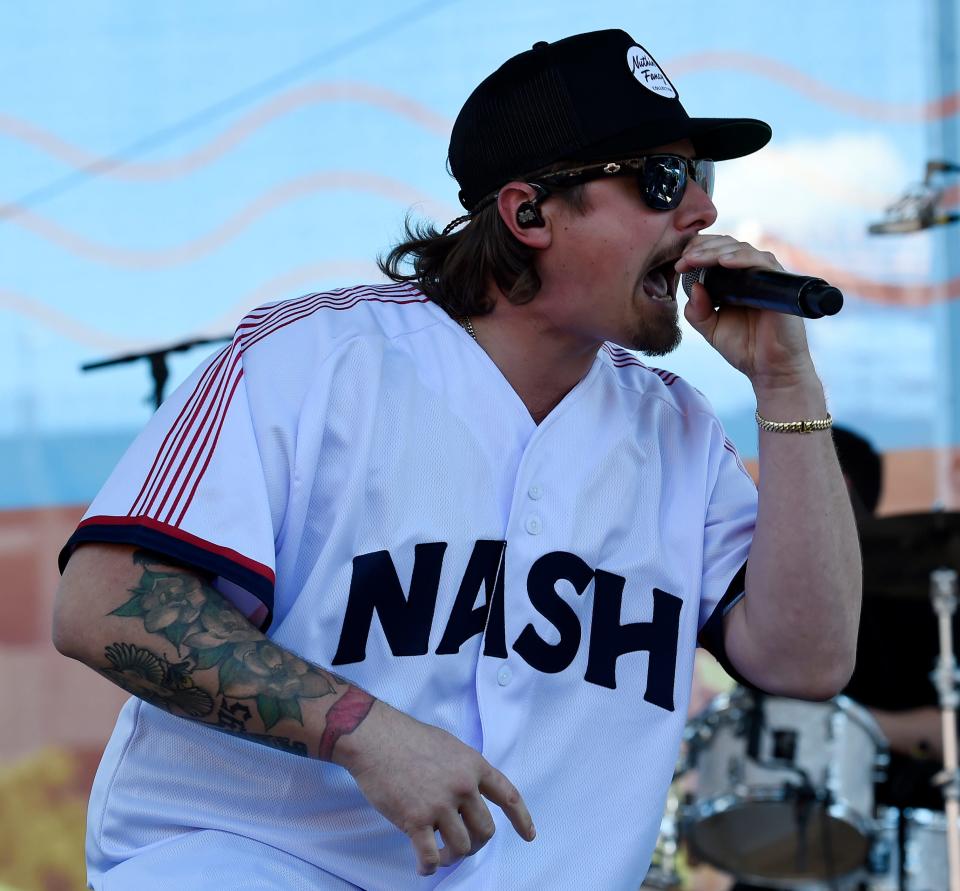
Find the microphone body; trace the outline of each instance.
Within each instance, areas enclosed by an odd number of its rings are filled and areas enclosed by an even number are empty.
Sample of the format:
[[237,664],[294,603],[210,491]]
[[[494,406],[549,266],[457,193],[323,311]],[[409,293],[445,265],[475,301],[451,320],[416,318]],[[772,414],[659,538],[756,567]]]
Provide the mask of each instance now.
[[705,286],[715,307],[726,305],[743,306],[774,311],[813,319],[837,313],[843,305],[842,293],[821,279],[760,268],[732,269],[716,266],[691,270],[682,276],[683,290],[690,296],[694,282]]

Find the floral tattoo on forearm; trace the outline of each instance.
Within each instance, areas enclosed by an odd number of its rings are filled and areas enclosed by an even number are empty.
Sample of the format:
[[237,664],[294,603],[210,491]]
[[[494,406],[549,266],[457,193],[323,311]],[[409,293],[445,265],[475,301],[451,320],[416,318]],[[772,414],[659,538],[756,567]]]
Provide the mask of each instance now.
[[[127,691],[168,712],[198,719],[217,729],[308,757],[305,743],[269,732],[284,718],[303,724],[301,701],[343,693],[341,699],[330,709],[317,756],[329,761],[337,738],[356,729],[369,712],[374,698],[332,672],[326,671],[284,650],[257,632],[234,606],[191,573],[168,565],[152,553],[137,551],[132,559],[144,569],[137,587],[130,590],[131,598],[109,615],[140,619],[146,631],[164,636],[176,649],[176,659],[132,643],[114,642],[104,649],[109,666],[98,670]],[[219,682],[215,690],[197,685],[193,672],[215,669]],[[248,724],[258,717],[266,733],[259,733]]]

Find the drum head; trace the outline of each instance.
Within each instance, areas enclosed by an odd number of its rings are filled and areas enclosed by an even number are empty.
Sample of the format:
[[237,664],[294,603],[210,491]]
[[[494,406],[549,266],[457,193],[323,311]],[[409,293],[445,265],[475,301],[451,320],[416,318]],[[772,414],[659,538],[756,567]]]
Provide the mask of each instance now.
[[700,820],[689,828],[687,839],[692,849],[704,860],[740,878],[764,884],[788,887],[799,881],[814,881],[841,877],[861,867],[868,856],[869,839],[847,820],[833,816],[820,804],[811,807],[804,831],[799,830],[796,803],[779,801],[754,802],[746,806],[738,805]]

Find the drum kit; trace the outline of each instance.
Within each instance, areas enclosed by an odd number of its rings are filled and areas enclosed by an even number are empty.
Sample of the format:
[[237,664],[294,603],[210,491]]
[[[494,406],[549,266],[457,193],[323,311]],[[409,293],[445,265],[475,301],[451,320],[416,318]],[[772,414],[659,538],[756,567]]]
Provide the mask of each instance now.
[[957,571],[960,567],[960,514],[933,513],[864,520],[860,525],[865,598],[911,599],[932,612],[938,628],[939,655],[929,677],[937,691],[943,738],[943,769],[933,780],[943,795],[945,811],[884,806],[876,801],[875,788],[886,775],[890,761],[887,740],[868,709],[842,694],[827,702],[810,702],[771,696],[740,687],[718,696],[687,724],[681,758],[661,825],[660,839],[642,889],[681,889],[682,860],[709,864],[748,886],[795,891],[960,891],[960,818],[956,718],[959,674],[954,656],[953,619],[957,604]]

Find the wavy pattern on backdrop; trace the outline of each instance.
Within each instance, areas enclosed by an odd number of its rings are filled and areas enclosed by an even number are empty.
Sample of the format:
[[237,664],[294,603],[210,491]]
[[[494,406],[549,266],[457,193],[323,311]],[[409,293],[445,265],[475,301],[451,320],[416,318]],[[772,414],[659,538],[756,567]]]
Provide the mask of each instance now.
[[27,209],[7,223],[24,228],[71,253],[89,260],[119,267],[144,270],[167,268],[195,261],[223,247],[267,214],[314,193],[341,190],[370,193],[404,205],[416,205],[433,217],[449,219],[457,215],[458,209],[450,205],[438,202],[398,180],[369,173],[346,171],[320,171],[279,184],[259,196],[205,234],[172,247],[156,249],[134,249],[95,241],[40,214]]
[[893,307],[923,307],[960,297],[960,278],[933,284],[919,282],[911,284],[895,284],[865,277],[832,263],[796,245],[765,233],[757,241],[759,247],[774,252],[786,268],[799,274],[814,275],[828,281],[846,294],[855,294],[861,298],[875,303]]
[[[302,265],[288,270],[267,280],[235,301],[227,310],[208,320],[197,323],[191,329],[191,334],[214,337],[229,333],[238,320],[253,307],[277,299],[277,295],[307,288],[318,280],[343,279],[369,281],[381,278],[379,270],[372,261],[328,261]],[[0,309],[6,310],[58,334],[67,340],[98,351],[117,352],[132,350],[143,350],[156,345],[156,339],[132,338],[122,336],[94,326],[72,314],[63,312],[27,295],[0,289]]]
[[226,154],[268,124],[284,116],[312,105],[335,102],[349,102],[369,105],[404,118],[435,134],[446,137],[453,121],[437,114],[411,98],[375,85],[359,83],[338,82],[334,83],[314,83],[291,89],[257,106],[206,144],[181,157],[152,162],[127,162],[118,166],[116,158],[91,152],[29,121],[6,115],[0,115],[0,133],[56,158],[74,169],[86,169],[95,174],[110,178],[135,181],[154,181],[180,177],[198,170]]
[[733,52],[699,52],[695,54],[674,58],[667,67],[673,78],[706,71],[731,70],[749,74],[760,78],[777,82],[814,101],[857,118],[896,124],[916,124],[953,116],[960,110],[960,93],[956,92],[938,99],[920,103],[896,103],[865,98],[840,89],[810,76],[805,72],[771,57],[756,54]]
[[[844,292],[878,304],[894,307],[923,307],[960,297],[960,277],[938,284],[920,283],[894,284],[862,276],[837,266],[810,252],[765,232],[755,240],[759,248],[775,252],[786,267],[800,274],[816,275],[826,279]],[[372,261],[321,261],[296,267],[267,280],[239,298],[226,310],[211,319],[191,325],[190,332],[195,335],[217,336],[229,332],[238,319],[252,307],[276,299],[277,295],[306,288],[318,281],[336,279],[366,281],[378,280],[382,275]],[[0,308],[8,311],[56,333],[65,339],[99,351],[117,351],[147,348],[156,343],[156,339],[136,339],[122,336],[63,312],[38,299],[0,288]]]
[[[446,137],[452,121],[407,96],[381,86],[355,82],[317,82],[294,87],[258,105],[198,147],[180,156],[156,161],[124,161],[92,152],[33,122],[0,114],[0,134],[89,175],[135,183],[154,183],[186,177],[226,157],[254,134],[305,108],[333,103],[358,103],[398,117],[423,129],[432,137]],[[200,235],[174,245],[156,248],[131,247],[100,240],[59,223],[49,215],[11,203],[0,207],[11,214],[5,223],[24,229],[62,251],[96,264],[141,271],[167,269],[207,257],[222,249],[269,214],[276,213],[311,195],[336,190],[370,194],[407,206],[414,205],[437,220],[454,217],[459,209],[425,194],[402,181],[368,171],[315,171],[272,186]],[[960,107],[960,93],[921,103],[893,103],[861,97],[834,87],[771,57],[748,53],[710,52],[673,58],[668,67],[675,78],[719,70],[733,70],[779,83],[814,101],[859,118],[888,123],[915,124],[955,114]],[[894,284],[860,275],[852,270],[826,262],[794,243],[768,235],[764,241],[797,271],[813,270],[866,300],[890,306],[923,306],[960,296],[960,280],[936,284]],[[44,297],[0,289],[0,306],[77,343],[100,350],[142,344],[69,316]],[[373,265],[320,263],[296,267],[259,287],[220,316],[224,323],[255,303],[276,295],[268,288],[310,283],[310,276],[336,275],[336,270],[363,268],[369,275]],[[806,172],[811,188],[828,200],[874,208],[882,197],[879,191],[860,190],[821,170]],[[947,189],[941,201],[946,208],[960,203],[960,187]],[[193,330],[212,331],[220,322],[206,322]]]
[[[412,98],[376,85],[354,82],[318,83],[292,88],[260,104],[204,145],[181,157],[151,162],[129,162],[115,167],[116,159],[89,151],[34,123],[14,116],[0,114],[0,133],[49,155],[76,169],[84,168],[107,177],[136,181],[161,180],[186,175],[216,160],[272,121],[314,104],[337,102],[364,103],[403,117],[440,136],[446,137],[453,120],[437,113]],[[960,92],[925,103],[896,103],[870,99],[836,88],[776,59],[756,54],[724,52],[705,52],[674,58],[667,66],[675,78],[718,69],[735,70],[777,82],[815,101],[856,117],[893,123],[920,123],[954,115],[960,108]]]

